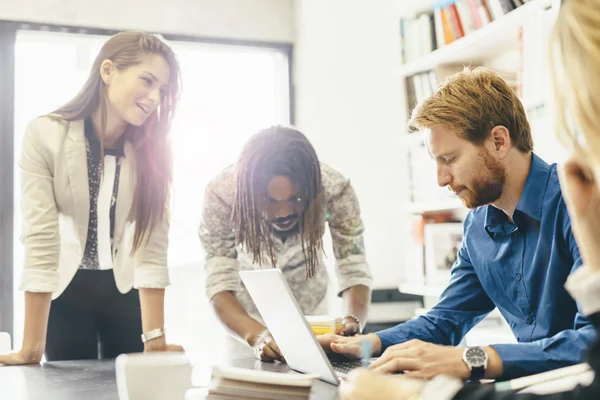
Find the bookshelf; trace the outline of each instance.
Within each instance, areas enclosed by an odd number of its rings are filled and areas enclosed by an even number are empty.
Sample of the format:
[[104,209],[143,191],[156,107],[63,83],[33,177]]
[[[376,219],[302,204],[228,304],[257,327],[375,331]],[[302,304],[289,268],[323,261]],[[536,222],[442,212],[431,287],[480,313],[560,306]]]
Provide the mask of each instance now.
[[[438,82],[442,82],[448,66],[486,66],[501,73],[503,77],[512,75],[516,78],[514,88],[519,93],[526,112],[542,107],[547,99],[545,72],[547,68],[546,56],[548,16],[560,2],[556,0],[529,0],[498,18],[431,52],[417,56],[412,52],[407,63],[400,65],[397,78],[403,82],[402,88],[407,121],[414,103],[409,89],[415,75],[424,74],[434,71],[438,74]],[[417,177],[409,176],[410,199],[419,198],[402,205],[402,210],[407,216],[413,235],[421,229],[424,220],[439,214],[450,214],[455,221],[462,221],[468,211],[459,199],[446,196],[434,190],[416,195],[415,187],[422,188],[422,182],[435,181],[435,168],[426,167],[424,160],[427,155],[424,148],[424,134],[417,132],[410,134],[408,130],[399,134],[399,146],[407,159],[409,175],[417,173]],[[408,243],[404,252],[406,270],[404,282],[400,283],[398,290],[403,293],[423,296],[427,308],[435,305],[444,288],[439,285],[430,285],[425,275],[425,239],[412,236],[414,242]],[[432,13],[436,0],[397,0],[403,5],[402,18],[417,19],[424,14]],[[547,135],[548,127],[530,118],[534,141],[536,143],[536,128],[543,140],[538,139],[541,145],[548,140]],[[417,37],[409,37],[404,29],[404,39],[415,40],[420,46],[423,42],[422,31],[417,31]],[[430,82],[428,90],[421,90],[421,98],[434,90],[434,82]],[[489,316],[501,317],[497,310]],[[557,160],[541,156],[550,163]],[[428,38],[435,37],[436,32],[432,32]],[[405,56],[407,48],[402,48]]]
[[529,18],[543,10],[548,9],[552,6],[553,0],[531,0],[500,18],[469,34],[416,60],[404,64],[400,69],[400,77],[407,77],[417,73],[432,69],[438,65],[459,63],[484,62],[500,53],[516,49],[519,28],[527,22]]

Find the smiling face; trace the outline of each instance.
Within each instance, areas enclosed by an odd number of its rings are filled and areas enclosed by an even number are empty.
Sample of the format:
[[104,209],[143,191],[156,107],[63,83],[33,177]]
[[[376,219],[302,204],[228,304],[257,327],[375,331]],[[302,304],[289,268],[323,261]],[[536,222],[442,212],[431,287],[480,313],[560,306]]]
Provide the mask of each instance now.
[[288,232],[294,229],[298,226],[299,219],[302,212],[302,199],[290,179],[284,176],[276,176],[269,181],[267,190],[266,203],[264,209],[267,218],[274,230],[281,233]]
[[139,63],[120,70],[109,60],[105,60],[101,67],[101,76],[107,87],[107,95],[110,112],[123,121],[134,126],[142,126],[150,116],[156,111],[168,90],[170,71],[169,65],[161,55],[148,53],[141,55]]
[[501,162],[495,159],[486,147],[486,144],[479,146],[459,137],[454,131],[442,126],[438,126],[425,132],[427,146],[430,153],[437,165],[437,173],[438,185],[442,187],[446,186],[457,195],[467,208],[474,208],[491,203],[499,199],[503,192],[506,179],[506,171]]

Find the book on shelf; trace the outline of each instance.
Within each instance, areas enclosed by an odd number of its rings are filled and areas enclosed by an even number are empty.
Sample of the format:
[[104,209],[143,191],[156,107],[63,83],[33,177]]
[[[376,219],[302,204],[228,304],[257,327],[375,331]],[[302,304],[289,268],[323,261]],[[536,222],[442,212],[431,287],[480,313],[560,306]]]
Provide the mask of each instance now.
[[[429,71],[422,72],[406,78],[406,85],[408,110],[409,115],[417,104],[431,96],[445,79],[454,74],[463,70],[466,66],[473,68],[478,66],[471,63],[467,65],[463,64],[442,64]],[[511,88],[516,94],[518,91],[518,81],[516,72],[495,71]]]
[[215,366],[212,370],[212,378],[206,399],[213,400],[246,399],[295,400],[309,399],[314,380],[319,377],[314,374],[281,373],[222,366]]
[[409,113],[418,103],[431,96],[437,88],[447,77],[463,70],[464,68],[464,64],[442,64],[437,66],[432,70],[423,72],[406,78],[407,99],[408,101]]
[[495,0],[444,0],[434,3],[432,11],[421,13],[412,18],[404,18],[400,20],[400,37],[402,45],[402,59],[403,63],[411,62],[431,52],[450,44],[463,37],[472,33],[490,23],[501,18],[513,10],[523,5],[527,1]]

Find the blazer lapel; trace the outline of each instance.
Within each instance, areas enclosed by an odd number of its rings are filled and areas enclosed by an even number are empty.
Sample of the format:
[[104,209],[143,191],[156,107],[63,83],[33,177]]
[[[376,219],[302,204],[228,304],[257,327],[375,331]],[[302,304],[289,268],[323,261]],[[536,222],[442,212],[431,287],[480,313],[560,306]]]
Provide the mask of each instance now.
[[128,140],[124,142],[124,153],[125,157],[121,158],[119,182],[115,213],[114,250],[118,246],[126,223],[132,212],[132,207],[135,188],[135,153],[131,144]]
[[69,122],[68,137],[65,143],[65,156],[73,202],[73,218],[76,222],[78,227],[78,234],[81,244],[85,247],[86,240],[89,221],[90,204],[88,175],[86,142],[84,132],[84,120],[78,120]]

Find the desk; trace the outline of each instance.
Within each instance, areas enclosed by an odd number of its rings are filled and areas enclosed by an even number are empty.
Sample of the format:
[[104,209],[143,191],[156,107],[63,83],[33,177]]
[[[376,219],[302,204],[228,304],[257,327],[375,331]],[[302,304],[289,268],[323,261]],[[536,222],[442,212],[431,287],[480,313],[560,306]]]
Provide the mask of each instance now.
[[[34,365],[11,367],[0,367],[0,399],[47,400],[118,400],[115,373],[115,360],[86,360],[80,361],[49,362],[39,365]],[[211,354],[191,353],[189,357],[193,360],[194,370],[192,381],[194,386],[198,387],[187,392],[185,400],[200,400],[205,398],[206,391],[200,387],[207,385],[210,380],[210,372],[211,366],[216,364],[278,372],[296,373],[284,364],[276,363],[263,363],[255,359],[249,348],[245,347],[228,352],[216,352]],[[315,381],[311,399],[333,400],[337,398],[337,387],[320,381]]]

